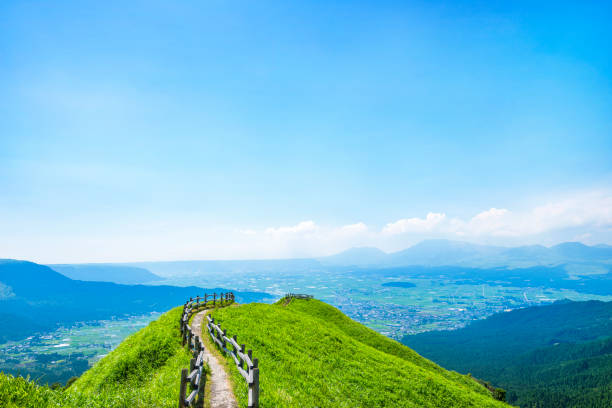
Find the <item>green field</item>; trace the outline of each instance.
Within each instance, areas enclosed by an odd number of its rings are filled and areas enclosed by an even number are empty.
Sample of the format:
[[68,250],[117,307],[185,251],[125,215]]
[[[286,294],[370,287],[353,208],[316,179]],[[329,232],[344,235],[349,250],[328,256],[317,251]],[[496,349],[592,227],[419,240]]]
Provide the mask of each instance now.
[[126,337],[144,327],[153,320],[159,317],[160,313],[151,314],[122,318],[81,323],[75,324],[69,327],[61,327],[54,331],[33,336],[17,341],[11,341],[0,345],[0,371],[14,375],[29,376],[41,383],[64,383],[71,377],[80,375],[88,368],[119,345]]

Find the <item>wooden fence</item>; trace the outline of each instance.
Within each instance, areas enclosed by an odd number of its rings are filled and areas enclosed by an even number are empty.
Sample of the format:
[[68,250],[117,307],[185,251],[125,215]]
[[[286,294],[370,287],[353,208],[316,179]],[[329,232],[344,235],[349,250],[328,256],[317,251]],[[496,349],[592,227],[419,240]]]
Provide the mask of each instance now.
[[[209,334],[214,341],[224,353],[230,354],[233,358],[239,372],[246,381],[248,388],[248,408],[259,408],[259,376],[258,359],[252,357],[252,350],[250,349],[245,353],[245,344],[238,344],[237,336],[230,337],[227,333],[227,331],[222,329],[220,324],[215,322],[214,318],[207,315],[208,324],[207,325]],[[228,349],[228,344],[231,345],[231,349]]]
[[[187,345],[189,349],[193,354],[190,364],[189,370],[185,368],[181,370],[181,377],[179,395],[179,408],[193,407],[198,408],[203,408],[205,395],[206,373],[204,370],[204,345],[200,337],[194,334],[189,324],[189,320],[193,314],[209,307],[219,307],[226,306],[234,302],[234,295],[231,291],[227,293],[215,294],[210,295],[206,294],[202,297],[190,298],[190,300],[184,304],[183,311],[180,322],[180,326],[183,346]],[[187,387],[190,386],[189,395],[187,395]]]
[[312,295],[304,294],[300,294],[288,293],[283,296],[283,299],[289,298],[306,299],[313,299],[313,297]]

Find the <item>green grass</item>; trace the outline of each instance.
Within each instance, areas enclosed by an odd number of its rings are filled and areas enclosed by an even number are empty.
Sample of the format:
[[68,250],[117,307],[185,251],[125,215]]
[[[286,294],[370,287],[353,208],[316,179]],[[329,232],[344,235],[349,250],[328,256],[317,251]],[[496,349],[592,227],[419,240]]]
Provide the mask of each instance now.
[[[231,335],[237,334],[239,343],[245,343],[259,360],[261,397],[260,404],[261,408],[307,407],[508,407],[503,403],[494,400],[486,389],[468,377],[446,371],[407,348],[351,320],[335,308],[317,300],[293,300],[287,305],[250,304],[216,310],[213,315]],[[246,407],[246,383],[233,366],[231,376],[240,406]]]
[[179,321],[183,307],[178,307],[166,313],[143,329],[127,338],[120,345],[84,374],[67,390],[52,390],[47,387],[39,386],[22,378],[16,378],[0,374],[0,406],[9,408],[84,407],[126,408],[173,407],[177,405],[181,369],[188,367],[191,354],[181,344]]

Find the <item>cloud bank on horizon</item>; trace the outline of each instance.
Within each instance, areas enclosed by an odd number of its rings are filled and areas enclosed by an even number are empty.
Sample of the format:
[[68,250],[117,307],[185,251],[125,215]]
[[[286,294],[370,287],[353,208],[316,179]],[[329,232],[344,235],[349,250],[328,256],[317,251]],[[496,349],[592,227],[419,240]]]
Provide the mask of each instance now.
[[42,235],[33,239],[27,236],[3,240],[1,256],[32,260],[49,263],[120,262],[155,260],[234,259],[262,259],[316,257],[330,255],[354,247],[371,246],[390,252],[401,250],[426,239],[446,239],[491,245],[516,246],[537,244],[550,245],[568,241],[578,241],[589,245],[600,244],[612,244],[612,190],[580,191],[530,208],[515,210],[503,208],[491,208],[465,218],[440,212],[430,212],[424,215],[397,219],[382,225],[370,224],[360,221],[343,225],[324,224],[311,220],[303,220],[291,225],[258,228],[210,227],[194,219],[156,224],[124,226],[123,231],[105,236],[90,235],[50,237]]
[[469,218],[451,217],[444,213],[430,212],[423,217],[404,218],[388,223],[381,228],[371,227],[362,222],[334,227],[320,225],[311,220],[300,222],[292,226],[272,227],[259,231],[249,229],[240,232],[271,248],[282,248],[295,256],[314,256],[335,253],[353,246],[374,246],[387,251],[396,251],[426,239],[439,239],[461,240],[477,243],[510,246],[533,244],[551,245],[567,241],[577,241],[589,244],[612,244],[612,192],[601,190],[596,191],[579,192],[557,201],[545,203],[529,209],[514,211],[504,208],[493,208],[480,212]]

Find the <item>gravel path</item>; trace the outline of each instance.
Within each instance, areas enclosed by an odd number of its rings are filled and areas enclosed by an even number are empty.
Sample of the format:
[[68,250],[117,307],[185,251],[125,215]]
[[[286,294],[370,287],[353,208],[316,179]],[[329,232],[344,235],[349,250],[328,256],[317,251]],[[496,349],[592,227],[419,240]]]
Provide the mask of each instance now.
[[[209,396],[211,408],[237,408],[238,406],[230,384],[228,376],[223,366],[219,361],[217,356],[211,352],[208,347],[205,347],[204,354],[211,372],[209,380],[211,384]],[[191,325],[193,332],[202,338],[208,335],[206,329],[202,330],[202,325],[206,314],[209,310],[205,310],[195,315]]]

